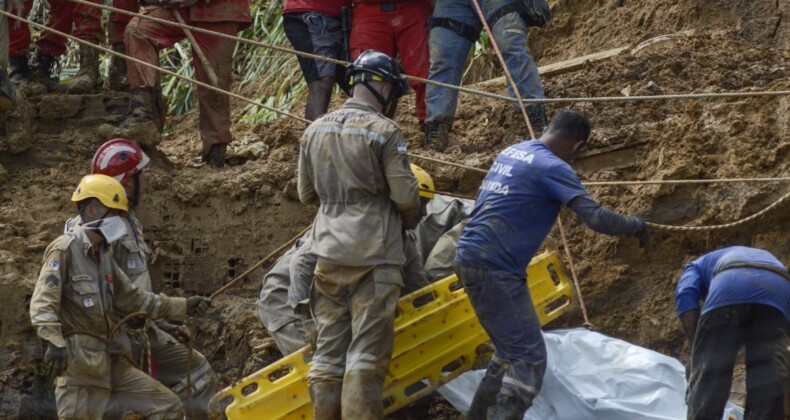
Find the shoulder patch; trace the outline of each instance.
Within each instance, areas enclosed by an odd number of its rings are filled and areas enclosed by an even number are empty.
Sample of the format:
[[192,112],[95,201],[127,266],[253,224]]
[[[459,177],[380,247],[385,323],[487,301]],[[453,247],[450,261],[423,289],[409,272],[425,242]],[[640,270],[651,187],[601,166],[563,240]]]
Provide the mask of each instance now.
[[50,290],[55,288],[57,287],[59,283],[59,279],[57,276],[53,275],[49,275],[46,279],[45,281],[45,285],[46,289]]

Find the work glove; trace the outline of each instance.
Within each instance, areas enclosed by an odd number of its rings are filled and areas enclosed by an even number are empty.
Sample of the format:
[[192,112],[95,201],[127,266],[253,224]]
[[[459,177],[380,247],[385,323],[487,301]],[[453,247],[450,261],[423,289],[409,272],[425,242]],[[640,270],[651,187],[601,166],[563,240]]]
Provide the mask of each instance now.
[[68,366],[68,357],[65,347],[58,347],[50,343],[45,353],[45,362],[53,377],[57,377],[64,373]]
[[211,299],[206,297],[196,295],[191,297],[187,298],[187,311],[188,315],[194,315],[201,316],[205,315],[209,308],[211,303]]

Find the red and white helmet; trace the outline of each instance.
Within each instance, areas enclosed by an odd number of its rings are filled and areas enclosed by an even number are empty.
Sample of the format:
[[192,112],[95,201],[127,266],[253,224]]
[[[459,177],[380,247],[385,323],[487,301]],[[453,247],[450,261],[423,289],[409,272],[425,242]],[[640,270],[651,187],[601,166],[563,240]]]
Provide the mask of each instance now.
[[114,178],[122,184],[125,184],[144,169],[150,161],[148,157],[142,150],[137,143],[127,139],[117,138],[104,143],[97,151],[93,158],[91,170],[93,174],[103,174]]

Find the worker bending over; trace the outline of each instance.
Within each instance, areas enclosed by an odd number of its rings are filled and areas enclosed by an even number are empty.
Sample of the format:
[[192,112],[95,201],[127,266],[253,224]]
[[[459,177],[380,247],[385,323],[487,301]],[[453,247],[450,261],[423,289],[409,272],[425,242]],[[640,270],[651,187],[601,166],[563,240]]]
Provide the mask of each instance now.
[[365,51],[349,67],[353,95],[342,108],[319,118],[306,129],[301,141],[298,171],[298,192],[302,203],[321,202],[312,233],[312,251],[318,258],[309,302],[318,330],[317,345],[308,377],[314,419],[379,419],[383,417],[382,392],[393,346],[395,305],[403,284],[401,268],[405,261],[403,250],[403,220],[409,220],[420,205],[417,180],[410,170],[405,139],[396,123],[391,120],[396,111],[399,99],[409,88],[395,59],[376,51]]
[[[187,369],[190,349],[184,344],[192,339],[189,329],[183,325],[175,325],[163,319],[152,321],[135,319],[128,322],[125,330],[131,342],[131,354],[138,367],[155,377],[177,395],[185,405],[190,402],[187,388],[188,372],[193,386],[192,407],[187,407],[187,412],[194,416],[208,417],[208,403],[216,389],[207,379],[212,370],[206,358],[196,350],[192,350],[191,373]],[[154,291],[148,265],[152,252],[145,240],[142,225],[133,211],[144,193],[144,176],[143,171],[150,161],[148,157],[136,143],[126,139],[113,139],[102,145],[94,155],[91,166],[92,173],[110,176],[119,181],[123,187],[129,200],[129,212],[125,220],[126,234],[111,245],[114,260],[135,287],[150,292]],[[81,223],[79,216],[67,222],[66,231]]]
[[[730,392],[733,370],[738,351],[744,345],[747,381],[745,419],[784,419],[784,397],[790,359],[788,334],[790,330],[790,276],[786,267],[768,251],[741,246],[733,246],[708,253],[686,265],[678,280],[676,300],[677,311],[691,348],[691,371],[688,395],[688,420],[721,420]],[[700,313],[700,302],[704,307]]]
[[620,236],[639,235],[640,241],[647,246],[648,238],[645,222],[636,217],[625,217],[601,207],[585,190],[569,163],[585,145],[590,135],[590,125],[583,113],[575,111],[562,111],[553,119],[546,132],[540,139],[521,142],[509,147],[498,155],[479,189],[474,209],[459,241],[456,253],[455,271],[462,281],[480,322],[495,346],[495,354],[475,395],[467,417],[471,419],[521,419],[541,388],[546,367],[546,348],[525,277],[527,266],[551,230],[563,205],[570,207],[586,224],[599,233]]
[[121,355],[122,351],[112,334],[119,321],[118,311],[125,313],[146,312],[149,317],[183,321],[189,313],[203,314],[211,301],[198,295],[186,299],[154,294],[135,287],[111,257],[109,247],[126,235],[126,225],[121,217],[128,213],[128,202],[122,186],[116,179],[103,175],[89,175],[84,177],[72,196],[72,201],[79,211],[82,222],[52,242],[45,251],[42,268],[30,303],[30,316],[39,336],[48,342],[44,360],[56,378],[55,396],[59,418],[101,419],[110,403],[132,409],[149,418],[183,418],[183,411],[179,398],[164,386],[137,368]]

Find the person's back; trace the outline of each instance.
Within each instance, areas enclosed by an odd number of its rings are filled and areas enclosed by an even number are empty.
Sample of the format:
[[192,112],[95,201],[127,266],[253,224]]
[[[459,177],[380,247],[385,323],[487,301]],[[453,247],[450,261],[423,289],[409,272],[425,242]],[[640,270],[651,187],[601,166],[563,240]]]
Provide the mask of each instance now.
[[351,266],[403,263],[399,208],[410,210],[416,206],[416,196],[409,190],[389,189],[389,183],[394,179],[408,180],[412,176],[408,165],[404,165],[406,144],[396,124],[379,113],[369,104],[350,98],[342,109],[325,115],[313,123],[304,133],[300,163],[300,173],[309,173],[310,180],[300,181],[300,196],[304,201],[310,199],[314,191],[321,203],[321,209],[315,220],[314,251],[318,257],[334,263]]
[[509,147],[499,154],[479,190],[475,206],[458,245],[458,257],[465,261],[473,261],[482,268],[506,270],[522,274],[553,226],[562,205],[567,204],[574,198],[587,193],[581,186],[576,175],[568,164],[557,157],[540,140],[529,140]]
[[676,300],[677,312],[691,347],[690,378],[688,397],[688,419],[721,418],[729,394],[733,369],[739,349],[745,346],[745,361],[748,380],[746,387],[746,418],[782,418],[787,371],[790,367],[787,337],[790,332],[790,276],[786,267],[768,251],[742,246],[732,246],[708,253],[685,265],[678,282]]
[[377,51],[366,51],[350,66],[349,75],[354,95],[340,110],[324,116],[310,125],[303,135],[300,149],[298,187],[300,199],[305,203],[320,201],[320,207],[314,222],[311,251],[317,258],[309,303],[319,333],[308,378],[314,418],[329,419],[338,418],[375,419],[383,417],[383,384],[392,351],[396,302],[403,283],[401,269],[404,260],[401,220],[411,220],[420,204],[417,179],[411,171],[406,152],[406,144],[398,127],[389,119],[396,112],[398,100],[408,89],[398,63],[390,57]]

